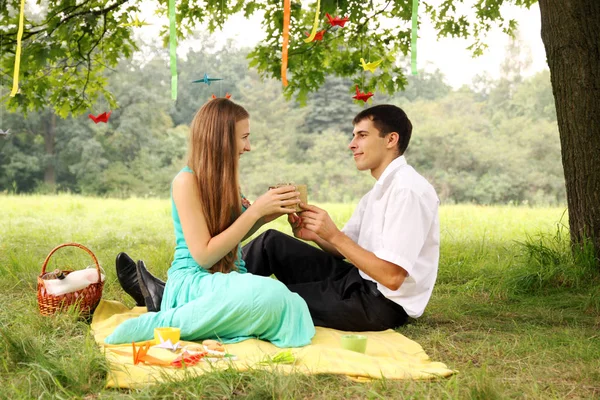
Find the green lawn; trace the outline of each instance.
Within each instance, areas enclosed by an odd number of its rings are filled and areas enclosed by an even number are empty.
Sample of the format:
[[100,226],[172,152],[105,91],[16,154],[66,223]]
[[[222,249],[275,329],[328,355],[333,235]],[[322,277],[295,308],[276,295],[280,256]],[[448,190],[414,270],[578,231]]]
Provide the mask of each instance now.
[[[484,207],[469,205],[445,206],[441,207],[442,245],[438,281],[431,301],[423,317],[400,329],[401,333],[421,344],[432,359],[459,371],[454,377],[432,382],[377,381],[359,384],[338,376],[273,375],[263,371],[243,372],[225,371],[182,382],[173,382],[136,391],[104,390],[106,367],[102,356],[89,334],[88,325],[67,314],[49,318],[39,316],[36,303],[36,277],[47,254],[56,245],[72,241],[84,244],[93,250],[108,275],[103,297],[134,304],[119,288],[114,269],[114,258],[119,251],[127,251],[132,257],[144,259],[152,270],[164,279],[172,255],[174,238],[168,199],[99,199],[67,195],[53,196],[0,196],[0,361],[0,398],[121,398],[126,397],[223,398],[461,398],[493,399],[498,398],[600,398],[600,278],[592,257],[584,252],[575,256],[569,252],[566,215],[562,208]],[[56,253],[51,266],[80,268],[91,263],[90,257],[79,249],[62,250]],[[353,205],[323,204],[340,227],[351,216]],[[290,233],[283,219],[268,226]]]

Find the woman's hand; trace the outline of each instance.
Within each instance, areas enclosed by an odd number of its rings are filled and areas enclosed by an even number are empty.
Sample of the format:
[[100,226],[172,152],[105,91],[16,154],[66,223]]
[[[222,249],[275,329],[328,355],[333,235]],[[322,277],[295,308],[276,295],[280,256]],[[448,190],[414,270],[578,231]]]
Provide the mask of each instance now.
[[270,189],[265,193],[255,200],[248,210],[257,214],[258,218],[265,218],[265,222],[269,222],[278,217],[285,214],[290,214],[295,212],[295,205],[300,203],[299,193],[294,186],[289,185],[276,188]]

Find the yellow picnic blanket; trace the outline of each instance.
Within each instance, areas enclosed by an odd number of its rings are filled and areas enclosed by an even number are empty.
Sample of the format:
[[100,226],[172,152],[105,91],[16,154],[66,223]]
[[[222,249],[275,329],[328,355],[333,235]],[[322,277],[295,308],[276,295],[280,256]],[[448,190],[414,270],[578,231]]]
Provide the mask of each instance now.
[[[348,332],[319,327],[310,345],[300,348],[291,349],[296,359],[293,365],[259,363],[282,350],[268,342],[254,339],[247,340],[239,343],[226,345],[226,352],[234,355],[238,358],[234,361],[201,362],[193,366],[182,369],[141,364],[133,365],[132,345],[105,345],[104,340],[121,322],[138,316],[146,312],[146,307],[137,307],[130,309],[120,302],[102,300],[95,311],[91,326],[96,341],[103,349],[110,365],[107,387],[133,388],[161,382],[170,379],[186,378],[193,374],[199,374],[219,368],[235,368],[241,371],[261,368],[274,369],[283,373],[299,372],[313,374],[326,373],[346,375],[355,380],[368,380],[373,378],[426,380],[450,376],[455,372],[442,363],[431,361],[419,344],[390,329],[382,332],[359,332],[368,337],[366,354],[341,349],[340,337]],[[152,347],[147,354],[165,361],[173,361],[178,355],[166,349]],[[183,341],[181,345],[192,344]]]

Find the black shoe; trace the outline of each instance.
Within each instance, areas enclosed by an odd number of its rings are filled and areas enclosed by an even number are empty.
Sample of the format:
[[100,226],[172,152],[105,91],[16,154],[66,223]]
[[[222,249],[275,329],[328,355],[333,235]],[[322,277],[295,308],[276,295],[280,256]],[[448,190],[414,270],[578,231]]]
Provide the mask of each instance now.
[[136,302],[136,306],[145,306],[145,301],[138,280],[136,265],[133,259],[131,259],[126,253],[122,252],[116,256],[116,271],[119,282],[124,291],[132,297]]
[[139,260],[137,263],[137,277],[141,291],[145,300],[145,304],[149,312],[159,312],[164,291],[165,283],[152,275],[146,268],[143,261]]

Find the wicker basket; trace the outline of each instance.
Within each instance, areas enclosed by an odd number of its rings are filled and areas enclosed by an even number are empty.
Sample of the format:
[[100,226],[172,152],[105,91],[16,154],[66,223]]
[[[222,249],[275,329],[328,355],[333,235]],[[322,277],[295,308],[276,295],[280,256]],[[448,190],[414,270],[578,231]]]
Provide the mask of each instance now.
[[[65,243],[54,248],[48,255],[43,264],[41,273],[37,279],[37,297],[39,309],[41,314],[46,316],[51,315],[62,309],[65,309],[72,305],[76,305],[82,316],[90,315],[96,308],[101,298],[104,282],[101,278],[101,270],[97,259],[93,252],[83,245],[76,243]],[[51,257],[58,249],[70,246],[80,248],[88,253],[92,258],[95,264],[98,274],[98,282],[93,283],[86,287],[76,291],[55,296],[47,293],[43,277],[46,272],[47,265]],[[68,275],[73,270],[63,270],[64,275]]]

